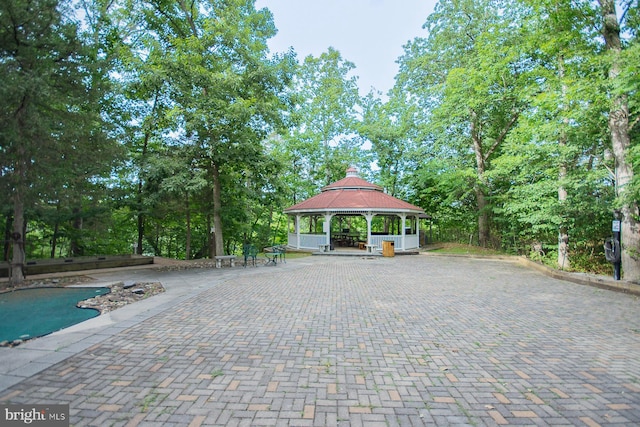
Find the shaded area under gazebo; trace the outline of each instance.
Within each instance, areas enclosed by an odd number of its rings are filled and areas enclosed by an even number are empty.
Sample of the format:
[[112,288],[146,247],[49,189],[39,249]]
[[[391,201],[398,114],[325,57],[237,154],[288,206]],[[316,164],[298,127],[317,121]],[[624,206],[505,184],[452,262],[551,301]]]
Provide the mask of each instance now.
[[351,248],[380,251],[384,242],[392,242],[396,252],[414,251],[419,248],[420,223],[418,218],[425,213],[423,209],[384,193],[382,188],[358,177],[356,168],[348,168],[346,177],[323,188],[319,194],[284,210],[289,220],[288,245],[293,248],[324,251]]

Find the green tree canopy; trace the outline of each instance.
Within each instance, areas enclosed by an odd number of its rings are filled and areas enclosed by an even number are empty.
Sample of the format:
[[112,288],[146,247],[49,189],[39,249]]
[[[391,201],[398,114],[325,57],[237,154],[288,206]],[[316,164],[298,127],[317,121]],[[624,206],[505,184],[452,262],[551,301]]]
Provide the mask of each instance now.
[[79,36],[78,25],[69,18],[74,17],[68,2],[53,0],[7,0],[0,5],[0,78],[4,81],[0,88],[0,129],[1,177],[10,193],[5,195],[12,205],[13,237],[12,280],[19,283],[23,279],[24,249],[27,216],[33,215],[29,208],[43,202],[67,200],[71,209],[79,209],[84,190],[109,173],[115,151],[107,138],[100,108],[103,93],[104,73],[103,62],[97,54],[96,48]]

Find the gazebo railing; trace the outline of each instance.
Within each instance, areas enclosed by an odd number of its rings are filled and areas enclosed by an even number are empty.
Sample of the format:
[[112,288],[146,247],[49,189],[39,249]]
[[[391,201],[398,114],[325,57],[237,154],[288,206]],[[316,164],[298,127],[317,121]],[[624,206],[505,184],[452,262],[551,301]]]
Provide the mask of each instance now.
[[[327,238],[325,234],[300,234],[300,248],[311,249],[318,249],[320,244],[326,244]],[[288,241],[290,246],[295,247],[297,246],[297,235],[294,233],[288,233]]]
[[385,241],[393,241],[395,249],[402,249],[402,235],[372,235],[369,243],[374,245],[377,249],[381,250],[383,245],[382,242]]
[[[383,241],[394,241],[394,247],[398,250],[415,249],[419,247],[419,238],[417,234],[407,234],[405,237],[405,248],[402,247],[402,235],[372,235],[370,244],[376,245],[376,248],[381,249]],[[313,249],[317,250],[321,244],[326,244],[326,234],[300,234],[300,249]],[[288,244],[292,247],[297,247],[297,235],[294,233],[288,233]]]
[[405,237],[406,249],[416,249],[420,247],[419,240],[419,235],[415,234],[411,234],[413,235],[406,235]]
[[375,245],[376,248],[381,249],[383,241],[394,241],[394,247],[398,250],[402,250],[415,249],[419,247],[419,236],[416,234],[406,234],[405,237],[405,247],[403,247],[402,242],[402,235],[371,235],[371,244]]

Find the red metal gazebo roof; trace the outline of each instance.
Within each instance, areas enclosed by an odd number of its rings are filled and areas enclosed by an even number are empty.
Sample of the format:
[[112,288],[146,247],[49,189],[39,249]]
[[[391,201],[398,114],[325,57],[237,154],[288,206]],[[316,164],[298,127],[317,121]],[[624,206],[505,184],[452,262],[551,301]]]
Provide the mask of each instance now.
[[371,183],[358,177],[355,168],[348,168],[346,177],[322,188],[320,194],[314,196],[284,210],[287,213],[347,211],[398,212],[405,212],[422,213],[423,209],[384,193],[382,187]]

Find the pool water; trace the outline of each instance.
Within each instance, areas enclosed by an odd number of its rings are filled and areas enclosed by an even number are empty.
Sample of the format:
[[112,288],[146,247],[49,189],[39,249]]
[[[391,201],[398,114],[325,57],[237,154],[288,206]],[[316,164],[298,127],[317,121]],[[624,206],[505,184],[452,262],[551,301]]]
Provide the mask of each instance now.
[[18,290],[10,292],[0,293],[0,342],[34,338],[48,334],[84,321],[98,315],[100,311],[93,309],[83,309],[75,307],[78,302],[92,297],[107,294],[111,290],[105,287],[95,288],[71,288],[47,287]]

